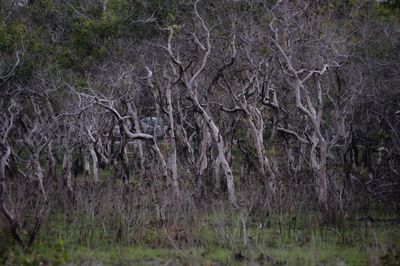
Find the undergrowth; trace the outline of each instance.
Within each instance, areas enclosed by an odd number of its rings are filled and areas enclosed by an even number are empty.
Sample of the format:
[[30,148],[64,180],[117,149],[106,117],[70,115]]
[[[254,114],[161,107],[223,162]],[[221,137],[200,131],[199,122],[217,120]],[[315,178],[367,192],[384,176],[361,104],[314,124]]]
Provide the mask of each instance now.
[[118,182],[102,182],[95,184],[81,180],[77,185],[74,192],[75,196],[71,201],[61,190],[55,189],[50,196],[48,213],[32,246],[24,250],[13,242],[11,234],[0,232],[0,264],[9,265],[157,265],[165,264],[176,265],[338,265],[400,265],[400,224],[395,212],[381,206],[372,207],[368,210],[352,211],[352,216],[347,215],[333,223],[326,223],[318,211],[299,202],[286,209],[282,207],[273,212],[269,211],[258,198],[249,196],[253,191],[249,190],[247,195],[239,195],[249,200],[238,209],[234,209],[220,199],[209,199],[199,206],[190,194],[183,192],[179,201],[171,198],[171,191],[157,190],[156,184],[147,189],[124,186]]
[[68,214],[59,212],[51,213],[48,220],[42,227],[39,237],[32,247],[24,251],[16,245],[4,252],[3,263],[7,265],[61,265],[69,263],[79,265],[85,263],[93,264],[130,265],[134,264],[153,265],[169,263],[175,264],[214,265],[241,264],[264,265],[400,265],[400,227],[396,220],[390,218],[370,220],[368,216],[349,219],[342,224],[336,226],[320,224],[315,214],[289,215],[271,215],[262,219],[256,216],[250,216],[244,226],[237,212],[224,209],[215,209],[208,212],[198,211],[195,221],[190,224],[183,220],[173,223],[145,221],[148,226],[128,224],[126,220],[114,217],[109,225],[101,215],[91,215],[76,211]]

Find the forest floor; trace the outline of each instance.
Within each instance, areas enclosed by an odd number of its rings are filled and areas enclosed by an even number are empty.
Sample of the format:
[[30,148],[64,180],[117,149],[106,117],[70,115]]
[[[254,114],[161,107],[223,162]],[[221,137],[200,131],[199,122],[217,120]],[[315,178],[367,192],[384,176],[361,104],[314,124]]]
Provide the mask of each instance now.
[[[0,265],[174,265],[386,265],[400,265],[400,220],[398,214],[392,209],[384,205],[369,206],[368,210],[350,212],[334,223],[322,222],[322,216],[310,206],[300,202],[299,206],[273,213],[267,212],[265,207],[254,204],[247,210],[234,210],[221,200],[208,199],[206,203],[200,206],[194,204],[193,200],[178,202],[172,201],[168,202],[169,194],[163,199],[157,201],[151,190],[134,189],[125,194],[123,184],[105,181],[100,184],[77,183],[74,204],[66,200],[67,196],[57,189],[52,193],[48,208],[49,212],[44,218],[35,241],[31,247],[23,251],[14,241],[12,237],[0,231]],[[163,208],[164,219],[160,219],[159,212]],[[28,213],[24,219],[29,222]],[[245,193],[242,198],[250,198]],[[154,202],[161,202],[164,206],[159,205]],[[182,199],[192,199],[186,196]]]
[[92,217],[82,214],[72,216],[54,212],[42,227],[38,239],[28,251],[23,251],[17,247],[8,250],[3,261],[7,265],[153,265],[400,265],[400,226],[399,221],[388,216],[376,218],[365,216],[349,219],[339,226],[319,225],[313,215],[295,216],[284,215],[271,217],[264,223],[250,216],[244,221],[239,215],[213,212],[201,216],[194,227],[179,225],[148,225],[131,234],[121,227],[119,228],[118,220],[115,220],[115,231],[108,230],[107,225],[97,223]]

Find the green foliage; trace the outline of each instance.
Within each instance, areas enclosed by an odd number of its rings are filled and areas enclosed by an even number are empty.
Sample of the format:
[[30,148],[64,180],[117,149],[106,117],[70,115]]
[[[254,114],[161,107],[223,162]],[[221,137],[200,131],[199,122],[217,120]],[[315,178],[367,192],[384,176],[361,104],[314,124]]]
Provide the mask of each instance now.
[[[12,235],[7,226],[6,227],[3,220],[1,220],[0,223],[0,258],[2,257],[8,252],[9,252],[10,247],[16,245],[15,241]],[[4,217],[0,215],[0,219],[4,219]],[[0,264],[2,263],[1,258],[0,260]]]
[[0,26],[0,52],[8,53],[11,51],[13,44],[13,38],[11,33],[9,32],[4,23],[1,23]]
[[125,0],[111,0],[107,2],[108,8],[108,12],[110,12],[113,14],[120,14],[124,12],[130,8],[130,4]]
[[64,68],[69,68],[77,70],[81,69],[79,64],[78,63],[77,57],[75,57],[72,50],[68,48],[66,48],[60,47],[55,58],[56,63],[60,66]]
[[384,129],[380,129],[375,131],[376,130],[371,131],[368,135],[368,138],[376,145],[382,145],[388,141],[390,140],[390,135],[388,131],[387,133]]
[[399,14],[399,6],[400,8],[399,0],[390,1],[380,1],[382,2],[375,1],[353,0],[335,0],[332,4],[337,12],[341,14],[350,14],[352,18],[357,18],[364,17],[369,20],[376,21],[388,22],[396,18]]
[[399,14],[398,10],[394,9],[391,5],[387,4],[376,4],[373,6],[372,13],[372,18],[373,18],[379,21],[387,22],[392,20],[396,18]]
[[387,0],[383,2],[382,5],[387,6],[389,8],[394,10],[395,9],[400,9],[400,0]]
[[[151,15],[153,6],[140,1],[131,3],[125,0],[111,0],[107,2],[107,8],[104,12],[102,4],[96,3],[86,3],[84,12],[76,2],[62,3],[57,3],[53,0],[38,0],[31,3],[25,7],[14,11],[12,16],[8,15],[11,11],[9,6],[1,2],[0,7],[0,55],[4,56],[5,62],[11,66],[15,61],[15,51],[23,48],[24,54],[20,53],[21,63],[17,70],[16,78],[29,79],[33,71],[44,68],[51,71],[61,70],[67,74],[75,73],[81,76],[89,68],[111,55],[120,56],[120,50],[117,46],[117,41],[122,38],[133,42],[150,36],[157,32],[144,25],[132,25],[131,20],[142,18],[147,12]],[[82,10],[80,14],[75,10]]]
[[170,152],[171,148],[170,144],[165,142],[161,143],[159,145],[160,150],[164,153],[166,153]]
[[28,5],[28,11],[32,14],[32,18],[38,23],[44,23],[47,19],[51,19],[53,15],[55,15],[56,10],[56,6],[53,0],[38,0],[40,1],[35,1],[30,5]]
[[77,51],[78,55],[83,56],[93,56],[97,58],[104,58],[106,53],[106,47],[109,43],[106,42],[117,37],[120,33],[118,24],[119,20],[115,16],[109,15],[111,16],[105,16],[100,19],[96,20],[88,19],[81,19],[76,22],[72,25],[73,31],[72,38],[72,42],[73,48]]
[[277,147],[273,145],[272,145],[268,147],[266,151],[268,157],[274,159],[278,158],[279,157],[281,153]]
[[0,22],[0,52],[2,52],[10,54],[14,52],[17,47],[20,48],[22,40],[26,41],[25,40],[25,38],[30,39],[29,37],[28,30],[25,24],[21,22],[17,22],[9,24],[5,24],[3,21],[1,24]]

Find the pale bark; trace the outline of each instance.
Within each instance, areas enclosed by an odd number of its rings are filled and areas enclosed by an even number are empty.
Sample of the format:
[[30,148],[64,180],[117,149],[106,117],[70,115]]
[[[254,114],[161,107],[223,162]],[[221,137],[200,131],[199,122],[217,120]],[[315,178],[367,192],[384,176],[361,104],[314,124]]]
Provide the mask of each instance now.
[[[237,96],[231,90],[231,94],[239,106],[232,110],[227,109],[222,107],[225,111],[230,112],[234,112],[239,111],[243,112],[245,120],[248,126],[251,137],[253,141],[253,147],[255,148],[259,167],[259,172],[264,179],[264,184],[269,186],[272,192],[275,193],[276,185],[276,176],[275,171],[271,168],[271,163],[265,151],[263,133],[264,135],[264,123],[262,115],[259,109],[254,106],[249,104],[247,100],[246,95],[252,85],[254,79],[252,78],[248,83],[242,90],[241,94]],[[270,98],[274,99],[268,102],[273,104],[274,107],[277,106],[277,100],[275,94]]]
[[48,160],[48,177],[53,178],[54,181],[56,178],[56,161],[53,152],[52,142],[50,141],[48,144],[48,150],[47,154]]
[[268,175],[270,180],[266,180],[268,183],[273,193],[275,192],[275,174],[271,167],[270,162],[265,152],[264,143],[263,139],[264,125],[261,114],[256,108],[248,108],[247,104],[242,107],[245,107],[245,118],[249,127],[252,138],[254,143],[254,147],[256,150],[259,166],[260,173],[265,177]]
[[[171,87],[172,85],[168,76],[164,71],[164,77],[167,81],[166,89],[165,93],[166,103],[166,111],[168,115],[169,124],[168,131],[169,139],[170,143],[169,162],[169,167],[171,174],[170,176],[172,181],[172,186],[175,194],[178,198],[180,196],[180,192],[178,179],[177,162],[177,152],[175,130],[175,124],[173,112],[171,93]],[[147,67],[146,68],[148,73],[147,77],[147,81],[149,86],[152,90],[154,97],[156,100],[156,107],[157,121],[156,125],[154,129],[154,133],[153,136],[155,142],[156,140],[156,130],[159,123],[159,115],[160,107],[157,101],[157,94],[151,79],[153,74],[151,70]]]
[[15,114],[9,110],[13,107],[17,105],[12,101],[9,109],[8,108],[9,116],[3,116],[4,119],[2,125],[2,138],[0,144],[0,152],[1,156],[0,161],[0,207],[3,214],[9,222],[10,226],[10,230],[12,234],[15,239],[25,249],[26,245],[20,236],[17,230],[18,226],[18,222],[14,215],[9,210],[6,205],[6,196],[7,192],[6,179],[6,168],[12,152],[11,148],[7,140],[10,132],[14,125]]
[[152,135],[141,133],[132,133],[124,123],[123,127],[125,134],[131,139],[136,140],[134,139],[141,140],[147,140],[151,142],[151,146],[154,151],[155,151],[157,156],[159,159],[161,164],[162,176],[167,179],[168,175],[167,165],[164,158],[155,140]]
[[[93,135],[93,132],[88,128],[87,127],[87,131],[91,144],[90,144],[92,147],[100,157],[100,162],[105,165],[108,165],[110,162],[111,161],[107,158],[109,157],[106,153],[106,151],[103,146],[101,139],[99,135],[96,139]],[[112,135],[112,131],[111,129],[111,133]]]
[[177,101],[177,106],[176,111],[178,112],[179,118],[181,124],[176,124],[177,129],[176,132],[176,136],[186,148],[188,156],[187,157],[188,162],[192,165],[192,167],[196,168],[196,165],[194,156],[194,152],[187,134],[187,132],[183,125],[186,122],[183,115],[179,101]]
[[217,195],[220,193],[221,189],[221,176],[220,174],[221,162],[219,157],[218,157],[214,160],[213,167],[214,171],[213,175],[214,177],[214,181],[215,185],[214,186],[213,193]]
[[39,188],[46,202],[47,202],[47,195],[44,188],[43,181],[44,176],[43,174],[43,170],[39,162],[39,158],[41,151],[45,146],[41,142],[37,140],[36,132],[37,133],[39,129],[40,118],[41,114],[39,108],[32,97],[29,101],[32,107],[33,113],[33,121],[25,114],[23,117],[23,122],[28,130],[27,134],[24,135],[24,141],[26,145],[30,148],[31,153],[29,159],[27,163],[27,174],[29,178],[34,177],[34,180],[38,182]]
[[169,127],[168,132],[169,130],[170,148],[171,149],[170,156],[170,165],[172,182],[173,188],[175,192],[175,193],[178,197],[180,194],[178,179],[177,164],[177,151],[176,142],[174,120],[172,103],[171,94],[171,90],[170,85],[168,85],[166,91],[167,109],[169,121]]
[[299,152],[297,160],[296,161],[295,156],[293,149],[291,148],[286,147],[286,150],[288,158],[288,166],[293,172],[295,174],[299,173],[303,166],[304,157],[303,159],[304,153],[304,144],[300,144]]
[[33,180],[34,182],[35,180],[38,182],[39,188],[46,202],[47,200],[47,195],[44,188],[43,181],[44,176],[42,167],[41,166],[39,162],[39,153],[34,153],[36,154],[32,154],[27,164],[27,176],[30,177],[34,177]]
[[62,167],[62,175],[69,194],[71,197],[73,192],[72,179],[71,166],[72,161],[71,154],[71,150],[67,149],[66,149],[64,153]]
[[189,94],[191,100],[195,107],[202,116],[210,131],[211,136],[216,144],[217,146],[218,156],[223,170],[227,185],[228,195],[229,202],[235,207],[238,207],[236,196],[233,174],[225,155],[225,147],[222,135],[221,135],[220,131],[213,121],[211,117],[199,103],[192,90]]
[[3,214],[5,216],[8,221],[10,225],[10,230],[13,236],[17,241],[20,244],[25,248],[25,244],[17,231],[18,223],[14,216],[9,210],[6,205],[5,201],[7,190],[5,176],[6,178],[6,169],[11,153],[11,148],[7,145],[4,143],[2,143],[5,149],[4,153],[1,157],[0,166],[0,207]]
[[5,146],[5,151],[1,158],[0,165],[0,203],[4,213],[5,213],[6,217],[11,221],[14,220],[12,216],[5,207],[6,186],[6,179],[5,181],[6,173],[6,168],[11,154],[11,150],[9,146]]
[[83,156],[84,166],[84,175],[85,177],[89,177],[91,175],[90,166],[90,161],[87,154],[85,152]]
[[8,163],[9,158],[11,154],[11,150],[10,147],[6,146],[5,149],[4,155],[2,155],[0,163],[0,183],[1,187],[0,192],[0,199],[3,200],[4,200],[5,190],[6,192],[5,185],[5,170]]
[[[129,114],[131,115],[134,123],[134,128],[136,133],[141,133],[140,124],[140,122],[138,116],[137,111],[134,105],[130,102],[127,104]],[[143,175],[144,171],[144,159],[143,146],[141,141],[135,141],[135,145],[137,149],[139,157],[139,162],[140,170]]]
[[208,154],[209,146],[211,143],[211,136],[209,132],[209,129],[206,123],[202,123],[202,132],[201,130],[202,137],[200,142],[199,157],[198,161],[199,171],[199,175],[203,177],[204,173],[208,166]]
[[109,165],[110,161],[108,158],[109,157],[107,153],[106,154],[106,149],[104,148],[102,140],[100,136],[99,135],[95,142],[95,146],[94,147],[97,152],[100,156],[100,158],[102,165]]
[[[294,80],[292,87],[294,91],[296,107],[310,119],[313,129],[313,133],[311,143],[310,158],[311,156],[311,165],[316,176],[316,186],[318,194],[318,198],[320,205],[327,211],[329,207],[328,200],[328,182],[326,174],[326,164],[328,153],[326,141],[321,132],[321,124],[323,108],[322,94],[322,90],[319,78],[316,78],[317,100],[317,111],[315,108],[305,87],[305,83],[310,79],[316,75],[320,76],[329,70],[329,65],[324,64],[321,70],[309,70],[307,75],[303,78],[299,78],[299,74],[305,70],[296,71],[290,58],[279,43],[278,30],[273,26],[273,22],[270,23],[270,28],[274,35],[273,42],[283,57],[287,66],[287,69]],[[304,96],[306,101],[306,105],[303,105],[302,100],[302,91],[306,91]],[[317,157],[317,147],[319,148]]]
[[[92,144],[89,145],[89,150],[92,160],[92,166],[93,178],[95,182],[97,182],[99,181],[98,170],[98,158],[96,153],[94,149]],[[88,167],[88,171],[90,175],[90,167]],[[85,163],[85,170],[87,166],[86,165],[86,160]],[[88,159],[87,162],[89,163]]]
[[181,78],[188,92],[188,96],[197,112],[199,112],[202,117],[209,128],[212,137],[217,146],[218,154],[227,184],[228,196],[229,201],[232,206],[238,207],[236,196],[233,174],[225,155],[225,147],[222,135],[212,118],[206,111],[199,102],[195,90],[195,83],[197,79],[203,71],[207,64],[211,51],[210,33],[203,18],[199,14],[197,10],[197,5],[198,1],[196,1],[194,7],[196,17],[200,23],[202,28],[206,35],[205,46],[200,42],[195,33],[191,33],[197,44],[204,53],[199,66],[193,73],[193,74],[189,80],[187,71],[180,60],[179,57],[175,56],[172,50],[172,40],[174,31],[172,27],[168,27],[169,35],[166,50],[167,50],[174,64],[179,67],[178,73],[181,73]]
[[[97,104],[102,107],[110,111],[118,120],[122,125],[123,130],[127,137],[133,140],[146,140],[151,142],[151,146],[154,151],[156,152],[157,156],[159,159],[161,164],[162,176],[165,178],[169,177],[168,176],[167,164],[166,163],[164,157],[161,152],[158,146],[156,141],[152,135],[141,133],[135,132],[137,133],[132,133],[129,129],[127,125],[125,119],[128,117],[122,117],[118,112],[112,105],[108,100],[95,98]],[[103,103],[106,102],[107,104]]]

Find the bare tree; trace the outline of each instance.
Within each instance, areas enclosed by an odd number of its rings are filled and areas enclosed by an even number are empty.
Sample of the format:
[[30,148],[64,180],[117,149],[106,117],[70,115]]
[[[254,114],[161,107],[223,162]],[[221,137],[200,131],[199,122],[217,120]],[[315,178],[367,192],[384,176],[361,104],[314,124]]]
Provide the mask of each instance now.
[[[333,48],[333,52],[329,52],[329,40],[323,39],[314,39],[308,40],[319,46],[313,48],[314,52],[308,56],[310,60],[302,60],[303,56],[301,49],[306,47],[301,45],[307,41],[300,39],[299,47],[292,44],[297,33],[285,29],[294,23],[305,23],[304,26],[306,32],[312,31],[316,21],[306,22],[307,20],[301,20],[306,15],[307,3],[296,9],[297,6],[284,2],[277,5],[272,14],[273,18],[269,25],[272,35],[271,40],[282,60],[281,65],[284,72],[284,76],[292,90],[294,97],[295,106],[300,112],[306,116],[313,130],[309,139],[310,145],[310,158],[311,166],[316,176],[316,189],[318,192],[318,199],[320,204],[324,209],[328,210],[329,206],[329,188],[330,182],[327,176],[327,161],[329,154],[329,148],[326,137],[322,131],[322,127],[324,111],[324,95],[327,89],[327,84],[323,83],[323,79],[330,69],[336,68],[340,66],[338,61],[343,60],[344,56]],[[335,42],[330,45],[336,45]]]
[[173,63],[177,68],[176,72],[179,73],[179,79],[187,91],[188,96],[197,112],[201,115],[208,127],[213,141],[217,144],[218,157],[226,179],[229,201],[233,207],[238,206],[236,196],[233,174],[225,155],[225,146],[223,138],[219,129],[211,116],[200,103],[197,94],[197,82],[199,77],[202,73],[208,62],[211,52],[211,37],[209,29],[208,29],[204,20],[200,15],[197,9],[197,5],[199,1],[196,1],[194,5],[194,11],[196,19],[205,35],[205,45],[200,41],[196,33],[192,33],[193,40],[197,45],[199,49],[203,52],[199,65],[196,69],[192,69],[193,75],[189,76],[189,72],[181,60],[179,56],[174,53],[172,45],[173,37],[175,30],[173,26],[167,27],[168,35],[167,47],[164,47],[168,53]]

